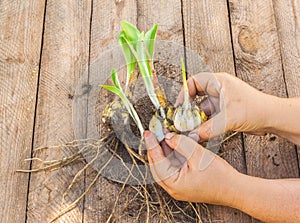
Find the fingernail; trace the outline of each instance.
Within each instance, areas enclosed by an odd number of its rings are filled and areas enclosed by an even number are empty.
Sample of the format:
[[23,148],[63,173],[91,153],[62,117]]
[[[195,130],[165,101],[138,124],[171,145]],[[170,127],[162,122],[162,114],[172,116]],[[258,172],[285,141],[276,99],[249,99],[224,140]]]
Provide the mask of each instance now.
[[188,137],[192,138],[194,141],[199,142],[200,139],[198,134],[197,134],[193,132],[192,132],[188,134]]
[[150,150],[155,148],[158,144],[158,142],[155,136],[149,131],[145,131],[144,134],[145,141],[147,150]]
[[163,131],[164,135],[165,135],[170,132],[168,129],[164,128]]
[[170,132],[172,133],[168,133],[165,135],[165,139],[166,139],[170,140],[176,133],[174,132]]
[[151,132],[147,130],[145,131],[144,132],[144,138],[149,138],[151,136]]

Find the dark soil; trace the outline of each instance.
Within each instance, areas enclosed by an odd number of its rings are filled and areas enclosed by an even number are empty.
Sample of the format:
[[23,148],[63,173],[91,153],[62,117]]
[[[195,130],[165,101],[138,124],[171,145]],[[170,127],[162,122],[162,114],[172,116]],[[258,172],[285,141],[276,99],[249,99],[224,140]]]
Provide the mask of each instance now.
[[[164,89],[170,104],[174,104],[176,99],[177,95],[181,88],[181,70],[180,66],[169,64],[162,62],[155,62],[154,67],[156,71],[157,76],[161,85]],[[102,117],[99,117],[97,119],[99,123],[98,127],[102,136],[114,133],[120,140],[125,140],[136,152],[139,145],[140,134],[135,124],[131,118],[130,121],[129,126],[125,126],[121,124],[103,123]],[[155,112],[155,109],[151,102],[151,101],[146,92],[144,84],[142,78],[139,76],[134,88],[133,95],[131,101],[135,108],[142,122],[144,129],[148,129],[148,125],[150,120]],[[119,100],[115,95],[107,91],[101,90],[101,101],[99,98],[99,104],[97,114],[101,116],[102,112],[106,105],[115,100]],[[120,143],[117,152],[124,160],[130,162],[131,158],[122,144]]]
[[[100,117],[96,117],[99,131],[102,137],[112,135],[118,139],[118,143],[116,146],[116,142],[110,144],[107,149],[112,151],[111,152],[109,157],[106,153],[106,158],[100,159],[104,164],[115,151],[130,170],[132,166],[132,159],[122,143],[123,140],[131,146],[136,152],[140,142],[140,137],[139,132],[132,119],[130,121],[126,126],[121,124],[106,122],[104,123],[101,116],[102,112],[106,105],[115,100],[120,100],[115,95],[102,89],[99,94],[97,109],[96,115],[97,113]],[[163,87],[164,89],[170,104],[174,104],[182,85],[181,76],[181,69],[178,62],[178,66],[159,61],[155,61],[154,65],[159,82]],[[136,82],[131,100],[142,122],[144,129],[148,129],[148,124],[150,120],[155,112],[155,109],[146,93],[145,87],[141,76]],[[175,221],[180,222],[190,222],[190,218],[185,219],[186,217],[178,210],[178,206],[191,216],[195,217],[193,210],[186,203],[173,200],[168,194],[159,187],[156,186],[161,197],[167,201],[170,201],[171,208],[179,213],[173,216]],[[125,166],[120,169],[120,164],[111,164],[105,172],[103,176],[113,182],[121,183],[125,181],[129,173]],[[136,210],[139,210],[141,204],[138,200],[133,200],[124,212],[128,212],[128,217],[136,217]],[[126,189],[127,197],[132,197],[136,192],[129,187]],[[136,168],[134,168],[131,173],[136,177],[141,179],[140,174]],[[149,189],[148,193],[156,200],[157,198],[153,191]],[[141,162],[137,161],[140,166],[144,164]],[[118,71],[119,74],[123,72],[125,71]],[[103,165],[98,165],[98,169]],[[144,171],[148,170],[146,166]],[[159,204],[157,204],[157,208],[159,209]],[[110,85],[112,83],[105,83]]]

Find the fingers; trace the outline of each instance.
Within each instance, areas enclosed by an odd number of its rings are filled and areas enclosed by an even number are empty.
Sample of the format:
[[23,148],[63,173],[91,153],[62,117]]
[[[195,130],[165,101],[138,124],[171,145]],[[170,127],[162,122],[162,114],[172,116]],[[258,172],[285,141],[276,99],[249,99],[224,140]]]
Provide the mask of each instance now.
[[167,157],[171,155],[173,151],[166,143],[164,140],[161,142],[161,146],[163,150],[165,157]]
[[187,160],[189,160],[197,149],[198,145],[199,144],[192,139],[183,135],[179,135],[174,133],[169,133],[165,136],[166,142],[171,148],[175,150],[179,153]]
[[217,77],[217,74],[211,73],[200,73],[191,77],[193,80],[196,92],[198,92],[200,96],[201,95],[207,94],[211,96],[218,97],[221,89],[221,85]]
[[170,134],[166,136],[166,141],[169,146],[179,153],[184,156],[186,160],[190,161],[187,167],[188,168],[198,168],[198,170],[202,171],[206,169],[212,163],[216,156],[215,154],[208,150],[202,147],[192,139],[183,135],[171,134],[170,132]]
[[[187,81],[189,92],[191,99],[194,99],[196,95],[203,95],[207,94],[211,96],[218,97],[221,88],[221,84],[220,83],[217,79],[215,74],[211,73],[200,73],[198,74],[190,77]],[[183,103],[184,97],[184,93],[183,88],[182,88],[179,94],[175,103],[175,107]]]
[[[188,88],[189,92],[189,95],[192,100],[194,99],[197,93],[197,90],[195,85],[194,80],[193,78],[189,78],[187,81]],[[176,101],[174,105],[176,107],[181,104],[183,104],[184,98],[184,90],[183,85],[177,97]]]
[[200,107],[204,112],[207,116],[209,116],[213,114],[216,110],[214,105],[209,98],[204,99],[202,102],[201,100]]
[[164,154],[170,161],[173,167],[174,166],[180,168],[185,161],[185,158],[171,149],[165,141],[164,139],[161,143],[161,146],[163,150]]
[[164,184],[164,180],[165,181],[172,176],[176,178],[176,177],[179,173],[179,168],[172,165],[171,161],[165,156],[163,151],[161,147],[157,141],[155,136],[149,131],[145,131],[144,136],[147,149],[147,153],[150,167],[153,177],[156,182]]
[[229,130],[230,129],[227,129],[226,123],[225,112],[220,112],[215,116],[202,124],[199,127],[192,131],[191,132],[190,134],[194,134],[196,133],[199,137],[199,141],[206,141],[210,139],[212,137],[218,136]]

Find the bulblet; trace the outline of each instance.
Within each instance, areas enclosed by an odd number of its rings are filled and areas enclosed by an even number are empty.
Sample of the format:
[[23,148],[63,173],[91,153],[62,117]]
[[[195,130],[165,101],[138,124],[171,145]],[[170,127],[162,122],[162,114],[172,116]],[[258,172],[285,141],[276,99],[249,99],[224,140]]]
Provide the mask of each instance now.
[[193,105],[194,106],[178,106],[175,111],[174,114],[173,121],[174,119],[174,124],[175,128],[181,132],[184,132],[191,131],[199,126],[204,120],[202,122],[202,120],[199,108],[197,106]]

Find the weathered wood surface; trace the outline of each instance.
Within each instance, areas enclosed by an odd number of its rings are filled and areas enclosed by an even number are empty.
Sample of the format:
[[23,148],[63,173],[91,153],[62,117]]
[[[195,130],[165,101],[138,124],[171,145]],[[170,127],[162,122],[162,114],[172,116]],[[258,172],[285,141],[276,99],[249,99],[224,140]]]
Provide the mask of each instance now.
[[[226,72],[234,75],[235,73],[233,53],[231,40],[230,27],[228,16],[227,0],[209,1],[196,1],[192,0],[183,2],[183,15],[184,22],[186,47],[199,53],[202,57],[204,64],[207,64],[209,69],[214,72]],[[222,148],[225,154],[223,157],[232,165],[241,172],[246,173],[246,169],[245,156],[241,137],[238,137]],[[210,205],[209,207],[211,211],[211,221],[232,222],[251,222],[251,218],[243,213],[232,208]],[[187,66],[188,70],[197,66],[198,60],[194,60],[193,55],[187,54]]]
[[[280,53],[280,42],[279,42],[272,1],[266,1],[230,0],[229,3],[234,53],[235,57],[236,70],[237,76],[256,88],[266,93],[282,97],[287,97],[287,93],[284,78]],[[247,174],[267,178],[278,178],[299,177],[298,161],[295,146],[285,140],[270,134],[264,137],[254,136],[244,134],[244,141],[246,156]],[[255,219],[254,222],[259,222]]]
[[[87,131],[87,137],[95,137],[99,130],[92,127],[96,124],[96,120],[93,120],[94,116],[92,114],[95,107],[99,89],[98,85],[105,82],[109,77],[110,70],[113,68],[119,68],[117,64],[118,64],[120,56],[113,53],[118,52],[117,48],[117,37],[121,28],[121,21],[126,20],[136,25],[137,17],[137,6],[135,0],[121,1],[102,0],[104,1],[93,1],[92,9],[90,53],[90,70],[88,74],[91,87],[88,106],[89,112]],[[120,189],[118,185],[109,183],[106,179],[100,178],[85,199],[84,208],[84,222],[105,222],[109,217],[117,195]],[[97,174],[94,170],[87,170],[86,185],[90,184]],[[113,216],[112,221],[123,222],[130,222],[130,219],[122,217],[122,219],[116,218],[123,213],[118,212]]]
[[[68,142],[74,140],[72,120],[72,100],[78,80],[88,67],[90,19],[91,9],[91,1],[64,1],[48,0],[46,6],[46,14],[44,29],[39,85],[37,98],[38,98],[35,127],[34,132],[34,148],[49,146]],[[62,196],[72,179],[79,169],[81,165],[76,164],[58,171],[48,172],[42,172],[31,174],[28,201],[28,205],[27,222],[47,222],[54,218],[64,206],[61,203]],[[59,222],[82,222],[82,204],[78,204],[80,205],[62,217]],[[57,159],[67,154],[68,151],[42,150],[36,154],[42,159],[46,160]],[[84,190],[84,182],[82,179],[79,184],[66,200],[68,202],[74,200]],[[40,167],[38,162],[34,162],[32,169]]]
[[[252,1],[248,0],[186,1],[148,1],[142,0],[90,1],[63,1],[50,0],[46,1],[0,1],[0,105],[0,151],[2,156],[0,182],[1,191],[0,216],[2,222],[45,222],[53,218],[61,208],[61,197],[76,172],[83,165],[79,164],[59,171],[36,173],[31,175],[15,173],[13,170],[30,168],[29,163],[22,162],[25,158],[30,157],[32,148],[54,145],[67,142],[79,137],[94,136],[95,130],[89,125],[96,120],[90,120],[91,113],[88,94],[96,90],[92,88],[99,79],[96,74],[103,75],[99,78],[105,81],[107,73],[99,74],[99,65],[105,65],[104,70],[109,69],[119,57],[113,55],[111,49],[117,46],[116,38],[120,28],[120,21],[125,19],[145,30],[157,22],[161,26],[157,38],[184,45],[200,54],[205,64],[213,71],[224,71],[236,75],[253,86],[265,92],[282,97],[300,97],[300,91],[300,13],[300,5],[298,0]],[[240,171],[252,175],[270,178],[298,177],[300,164],[294,145],[272,135],[262,137],[243,135],[225,146],[223,151],[228,151],[224,158]],[[101,178],[97,184],[77,207],[63,217],[57,222],[105,222],[111,209],[118,188]],[[210,206],[212,219],[222,222],[248,222],[256,220],[238,211],[229,208]],[[74,200],[94,178],[95,172],[89,170],[66,201]],[[37,154],[44,159],[58,158],[66,154],[55,151],[41,151]],[[194,62],[192,57],[187,53],[188,70],[192,73],[204,68]],[[75,115],[83,117],[74,125],[72,118],[75,105]],[[74,104],[76,98],[80,97],[84,103]],[[32,168],[39,167],[36,161]],[[129,217],[122,220],[131,222]]]
[[[287,97],[287,93],[285,85],[280,54],[280,48],[273,8],[272,1],[240,1],[230,0],[230,15],[232,27],[233,43],[235,55],[236,70],[238,77],[242,79],[258,89],[266,93],[283,97]],[[244,135],[245,143],[247,170],[247,174],[263,177],[271,178],[298,177],[298,171],[297,160],[294,145],[284,140],[272,135],[268,135],[265,137],[260,137],[248,135]]]
[[38,76],[43,25],[43,18],[45,1],[21,1],[0,1],[0,105],[0,150],[1,158],[0,165],[1,169],[0,180],[0,216],[1,222],[25,222],[26,216],[26,208],[29,176],[25,174],[19,174],[14,171],[17,169],[28,169],[30,162],[24,162],[24,159],[30,157],[31,153],[33,128],[34,124],[35,108]]

